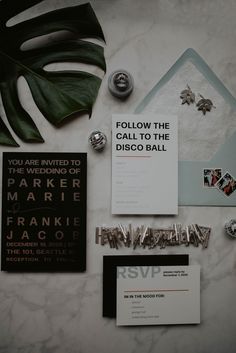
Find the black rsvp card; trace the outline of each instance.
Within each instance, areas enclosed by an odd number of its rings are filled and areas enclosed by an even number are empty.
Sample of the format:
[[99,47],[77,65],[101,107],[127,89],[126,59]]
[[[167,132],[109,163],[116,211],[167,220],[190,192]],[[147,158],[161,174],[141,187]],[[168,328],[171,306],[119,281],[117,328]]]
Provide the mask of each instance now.
[[144,266],[170,266],[189,265],[189,255],[185,254],[179,254],[175,255],[132,255],[110,256],[104,256],[103,259],[103,317],[116,318],[116,279],[117,275],[116,274],[118,266],[137,266],[135,267]]

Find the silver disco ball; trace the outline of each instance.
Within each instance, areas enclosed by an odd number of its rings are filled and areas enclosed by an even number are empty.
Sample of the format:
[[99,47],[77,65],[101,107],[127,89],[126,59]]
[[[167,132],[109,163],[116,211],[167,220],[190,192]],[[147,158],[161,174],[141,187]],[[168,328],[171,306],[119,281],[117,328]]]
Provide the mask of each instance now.
[[99,131],[93,131],[90,135],[89,137],[89,141],[93,149],[97,151],[102,151],[104,148],[107,142],[107,140],[106,136],[103,132]]
[[234,219],[231,220],[225,224],[225,230],[228,235],[234,238],[236,238],[236,220]]

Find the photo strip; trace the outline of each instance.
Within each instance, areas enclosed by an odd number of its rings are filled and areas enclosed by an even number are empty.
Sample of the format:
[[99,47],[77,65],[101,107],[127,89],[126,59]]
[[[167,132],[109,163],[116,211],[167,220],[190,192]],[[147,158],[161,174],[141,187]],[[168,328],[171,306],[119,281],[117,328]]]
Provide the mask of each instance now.
[[236,189],[236,181],[234,177],[228,172],[226,172],[222,177],[216,184],[215,186],[227,196],[230,196]]
[[217,182],[221,179],[222,175],[222,169],[220,168],[208,168],[203,170],[204,183],[204,187],[216,187]]

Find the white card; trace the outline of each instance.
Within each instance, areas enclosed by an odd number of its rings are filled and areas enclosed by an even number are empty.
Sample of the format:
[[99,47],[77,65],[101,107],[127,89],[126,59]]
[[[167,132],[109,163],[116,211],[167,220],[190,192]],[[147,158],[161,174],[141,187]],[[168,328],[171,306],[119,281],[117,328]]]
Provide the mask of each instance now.
[[145,266],[117,267],[117,325],[121,326],[134,325],[157,325],[180,324],[196,324],[200,323],[200,265],[192,266]]
[[178,126],[177,117],[173,115],[145,114],[116,114],[112,116],[112,214],[177,214],[178,210],[178,143],[177,145]]

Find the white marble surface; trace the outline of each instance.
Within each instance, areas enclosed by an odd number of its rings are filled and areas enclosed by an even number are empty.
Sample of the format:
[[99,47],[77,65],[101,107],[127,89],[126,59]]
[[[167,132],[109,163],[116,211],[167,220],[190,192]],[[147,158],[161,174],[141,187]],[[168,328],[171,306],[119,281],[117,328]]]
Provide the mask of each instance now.
[[[104,30],[107,44],[105,50],[107,69],[91,119],[86,116],[76,119],[62,129],[55,129],[44,119],[33,103],[26,87],[22,99],[38,125],[46,143],[33,145],[22,143],[18,151],[88,151],[88,221],[87,244],[87,272],[83,274],[14,274],[0,273],[0,353],[91,353],[96,351],[103,353],[117,352],[138,353],[181,353],[185,351],[189,353],[234,353],[236,344],[236,314],[235,305],[236,283],[236,242],[226,237],[223,232],[223,226],[226,221],[236,216],[235,208],[180,207],[178,217],[112,217],[110,212],[111,192],[111,147],[110,134],[112,113],[133,112],[135,107],[182,53],[189,47],[194,48],[206,61],[231,92],[236,96],[236,41],[236,4],[235,0],[177,0],[93,0],[92,4]],[[102,256],[106,254],[133,254],[132,250],[116,251],[94,245],[94,230],[96,225],[107,224],[128,223],[130,220],[133,224],[168,225],[175,221],[184,224],[198,223],[204,225],[211,225],[213,232],[208,249],[204,251],[198,248],[186,248],[166,250],[138,251],[139,255],[149,253],[190,253],[190,264],[200,264],[202,269],[201,280],[201,324],[197,326],[169,326],[134,328],[117,328],[114,320],[102,319]],[[135,90],[128,100],[122,103],[111,96],[107,89],[107,80],[110,72],[119,68],[123,68],[131,72],[135,81]],[[94,153],[88,146],[87,139],[91,131],[98,128],[105,132],[109,138],[106,150],[101,154]],[[37,6],[36,10],[25,13],[14,20],[21,20],[53,8],[82,3],[82,1],[62,0],[46,0]],[[13,150],[11,148],[0,147],[1,152]]]

